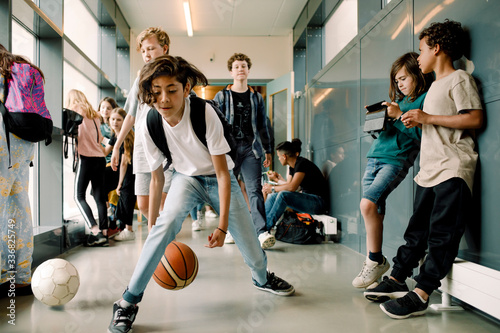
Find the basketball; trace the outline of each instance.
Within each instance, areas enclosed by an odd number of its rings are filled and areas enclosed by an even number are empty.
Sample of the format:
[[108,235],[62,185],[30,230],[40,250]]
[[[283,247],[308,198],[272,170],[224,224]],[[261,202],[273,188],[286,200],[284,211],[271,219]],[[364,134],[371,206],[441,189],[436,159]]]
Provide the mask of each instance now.
[[153,275],[153,278],[157,284],[166,289],[173,290],[179,290],[185,288],[193,282],[198,272],[198,260],[195,254],[190,247],[183,243],[175,241],[172,241],[167,247]]

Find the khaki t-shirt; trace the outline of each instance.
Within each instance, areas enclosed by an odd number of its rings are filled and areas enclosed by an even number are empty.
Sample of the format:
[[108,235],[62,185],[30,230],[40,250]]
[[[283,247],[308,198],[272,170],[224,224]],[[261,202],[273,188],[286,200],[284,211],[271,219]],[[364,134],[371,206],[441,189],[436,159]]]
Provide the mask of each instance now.
[[[420,170],[415,179],[416,183],[423,187],[432,187],[457,176],[465,181],[472,192],[473,181],[478,155],[474,150],[473,131],[448,128],[441,126],[423,124],[420,158]],[[482,109],[480,100],[475,82],[471,75],[462,70],[457,70],[451,74],[432,83],[425,100],[423,112],[434,115],[455,115],[464,110]]]

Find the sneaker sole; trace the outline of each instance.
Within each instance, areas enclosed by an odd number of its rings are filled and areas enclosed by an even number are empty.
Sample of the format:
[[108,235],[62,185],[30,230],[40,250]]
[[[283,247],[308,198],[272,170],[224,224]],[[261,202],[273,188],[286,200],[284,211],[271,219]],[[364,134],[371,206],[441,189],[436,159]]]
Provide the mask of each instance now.
[[[128,331],[126,332],[128,333],[133,333],[133,328],[132,328]],[[114,333],[108,329],[107,328],[107,333]]]
[[373,302],[382,303],[392,299],[400,298],[405,296],[409,291],[404,291],[400,292],[386,293],[368,292],[364,292],[364,294],[365,298]]
[[380,308],[381,308],[383,312],[391,318],[396,319],[405,319],[411,317],[420,316],[425,314],[426,312],[426,310],[418,311],[405,315],[398,315],[391,313],[384,308],[383,304],[380,304]]
[[262,250],[263,249],[267,249],[272,247],[275,245],[276,239],[274,237],[266,239],[261,245]]
[[124,238],[126,239],[116,238],[113,240],[117,241],[130,241],[135,239],[135,237],[133,238]]
[[292,295],[295,291],[296,290],[292,287],[289,289],[281,291],[278,291],[271,289],[260,287],[254,284],[254,285],[257,289],[271,293],[276,295],[283,296],[288,296]]

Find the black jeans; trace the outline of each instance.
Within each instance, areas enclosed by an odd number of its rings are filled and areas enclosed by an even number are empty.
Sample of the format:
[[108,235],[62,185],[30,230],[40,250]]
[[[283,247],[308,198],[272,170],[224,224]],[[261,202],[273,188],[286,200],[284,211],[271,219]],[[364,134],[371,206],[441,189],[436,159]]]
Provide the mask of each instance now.
[[106,162],[104,157],[89,157],[81,155],[79,161],[75,177],[75,200],[83,216],[88,227],[91,228],[97,224],[95,220],[91,209],[86,200],[86,193],[89,183],[92,185],[92,194],[97,205],[99,220],[99,226],[100,230],[108,229],[108,222],[106,202],[107,200],[107,194],[105,190],[105,172]]
[[127,173],[123,182],[123,184],[120,190],[120,194],[116,210],[116,219],[120,221],[126,225],[121,225],[118,227],[123,228],[127,225],[132,226],[133,224],[133,220],[134,210],[137,198],[134,191],[135,176],[131,170],[133,165],[129,165],[127,169]]
[[418,266],[419,260],[423,258],[427,249],[428,253],[415,279],[417,283],[416,287],[421,289],[429,295],[441,285],[440,281],[448,274],[458,253],[460,240],[465,230],[466,223],[471,217],[471,210],[472,196],[469,188],[462,178],[453,178],[433,187],[426,188],[418,186],[414,203],[414,211],[404,235],[405,245],[400,246],[394,259],[394,265],[391,276],[402,282],[411,275],[413,269]]

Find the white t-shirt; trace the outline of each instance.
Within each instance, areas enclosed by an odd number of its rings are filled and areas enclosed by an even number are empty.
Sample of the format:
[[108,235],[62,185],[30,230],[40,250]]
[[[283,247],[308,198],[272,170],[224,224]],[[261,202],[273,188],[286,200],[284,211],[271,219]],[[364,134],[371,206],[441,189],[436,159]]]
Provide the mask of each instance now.
[[142,103],[138,100],[137,96],[139,88],[138,86],[139,80],[139,76],[134,82],[129,93],[124,109],[127,113],[135,117],[135,138],[134,142],[133,165],[133,173],[150,173],[149,166],[146,161],[142,139],[143,135],[141,134],[144,129],[145,121],[147,114],[151,107],[144,103]]
[[[214,175],[215,171],[211,156],[225,154],[229,171],[233,168],[234,164],[231,158],[227,153],[230,151],[230,147],[224,137],[223,126],[213,108],[207,102],[206,107],[206,137],[208,148],[198,139],[193,129],[190,117],[190,99],[186,97],[184,113],[182,119],[176,126],[172,127],[162,118],[162,123],[168,145],[172,158],[172,165],[176,171],[189,176],[208,175]],[[156,170],[166,158],[153,141],[145,125],[145,129],[142,133],[146,159],[149,166],[149,172]]]
[[[472,193],[473,180],[478,156],[474,149],[475,144],[471,134],[473,130],[462,130],[427,124],[423,124],[420,157],[420,170],[415,179],[416,183],[423,187],[433,187],[451,178],[458,177],[464,179]],[[433,82],[426,96],[423,108],[424,112],[434,115],[456,115],[463,110],[473,110],[482,109],[482,107],[474,79],[469,74],[462,70],[458,70],[439,80]]]

